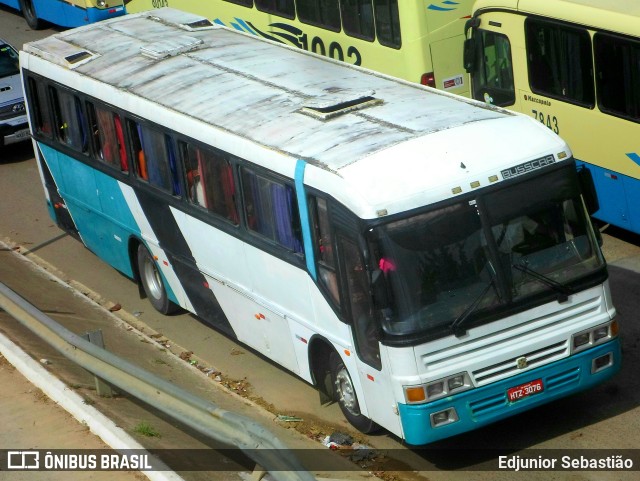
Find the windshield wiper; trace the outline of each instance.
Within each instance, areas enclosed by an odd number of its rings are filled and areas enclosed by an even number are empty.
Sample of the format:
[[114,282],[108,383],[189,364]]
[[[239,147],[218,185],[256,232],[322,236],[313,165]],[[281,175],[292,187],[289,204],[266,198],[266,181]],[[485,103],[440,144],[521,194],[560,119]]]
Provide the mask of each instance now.
[[494,279],[492,278],[482,291],[470,305],[451,323],[450,328],[456,337],[461,337],[466,333],[466,329],[462,328],[462,325],[465,323],[472,313],[474,313],[477,307],[484,298],[491,287],[495,288]]
[[575,290],[544,275],[528,267],[525,263],[520,264],[512,264],[512,267],[530,276],[544,284],[550,287],[558,293],[558,302],[566,302],[570,294],[575,294]]

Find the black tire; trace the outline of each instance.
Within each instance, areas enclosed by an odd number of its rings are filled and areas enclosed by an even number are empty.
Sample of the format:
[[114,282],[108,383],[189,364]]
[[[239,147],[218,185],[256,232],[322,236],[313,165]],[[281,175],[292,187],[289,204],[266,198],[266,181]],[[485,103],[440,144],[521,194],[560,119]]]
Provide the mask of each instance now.
[[20,8],[23,15],[29,27],[34,30],[38,30],[44,28],[44,23],[38,16],[32,0],[20,0]]
[[155,261],[145,246],[140,244],[137,251],[137,259],[138,271],[141,285],[147,297],[155,309],[161,313],[166,315],[174,313],[179,310],[179,306],[170,301],[167,294],[162,277]]
[[349,373],[340,356],[335,351],[330,355],[331,379],[333,384],[334,400],[337,401],[345,417],[349,422],[353,426],[361,432],[366,434],[374,432],[380,429],[379,425],[361,413],[356,393]]

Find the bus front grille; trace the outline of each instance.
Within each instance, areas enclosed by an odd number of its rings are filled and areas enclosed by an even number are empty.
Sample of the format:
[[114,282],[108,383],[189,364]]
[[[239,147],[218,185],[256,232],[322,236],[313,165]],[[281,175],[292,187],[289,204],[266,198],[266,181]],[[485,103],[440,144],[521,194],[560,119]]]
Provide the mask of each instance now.
[[508,359],[472,372],[476,385],[479,386],[516,374],[523,372],[524,369],[540,366],[561,358],[568,356],[569,352],[568,340],[564,340],[537,350],[525,353],[517,357]]

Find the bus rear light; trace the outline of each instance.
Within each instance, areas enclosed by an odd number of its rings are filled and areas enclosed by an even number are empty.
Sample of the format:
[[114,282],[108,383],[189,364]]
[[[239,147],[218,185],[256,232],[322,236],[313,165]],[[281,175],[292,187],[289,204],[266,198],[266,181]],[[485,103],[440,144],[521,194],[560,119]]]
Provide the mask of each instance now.
[[424,73],[421,77],[421,84],[427,86],[431,87],[436,88],[436,85],[435,76],[433,72],[427,72],[429,73]]
[[573,335],[571,345],[572,353],[575,353],[602,343],[614,338],[618,335],[618,324],[615,320],[610,322],[585,331],[580,332]]
[[459,420],[456,410],[452,407],[445,410],[430,414],[432,428],[433,427],[436,428],[441,426],[455,422]]

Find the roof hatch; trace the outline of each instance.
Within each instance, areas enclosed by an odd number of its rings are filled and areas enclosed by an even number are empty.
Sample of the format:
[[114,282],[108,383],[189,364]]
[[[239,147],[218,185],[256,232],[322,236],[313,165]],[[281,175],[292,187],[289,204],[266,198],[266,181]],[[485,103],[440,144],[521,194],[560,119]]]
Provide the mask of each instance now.
[[54,63],[72,69],[90,61],[95,58],[100,56],[99,54],[92,52],[56,37],[52,36],[33,44],[25,44],[24,48],[29,52],[33,53]]
[[141,54],[147,57],[158,60],[172,56],[175,56],[195,49],[204,43],[202,40],[197,38],[184,35],[154,42],[140,47]]
[[343,91],[338,94],[328,94],[312,98],[306,101],[304,106],[300,109],[300,113],[308,115],[320,120],[326,120],[352,112],[360,110],[383,103],[383,99],[378,99],[374,97],[374,91],[356,93]]

